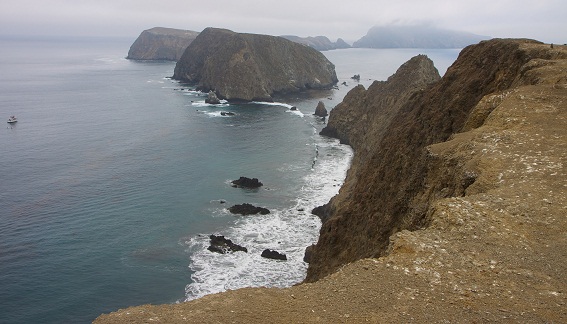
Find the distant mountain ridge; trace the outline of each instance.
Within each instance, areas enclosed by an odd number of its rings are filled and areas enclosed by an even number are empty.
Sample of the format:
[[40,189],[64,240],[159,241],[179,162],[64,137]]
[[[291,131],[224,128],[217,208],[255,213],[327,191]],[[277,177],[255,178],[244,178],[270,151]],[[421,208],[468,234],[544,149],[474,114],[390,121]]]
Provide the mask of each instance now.
[[291,35],[283,35],[279,37],[282,37],[292,41],[309,46],[319,51],[324,51],[338,49],[350,48],[351,46],[347,43],[341,38],[338,38],[336,42],[329,41],[331,40],[325,36],[306,37],[302,37]]
[[352,47],[361,48],[463,48],[469,45],[478,43],[479,41],[490,39],[490,37],[478,35],[470,33],[438,28],[430,26],[419,25],[407,26],[400,26],[390,25],[388,26],[375,26],[370,29],[367,34],[357,41],[353,43]]

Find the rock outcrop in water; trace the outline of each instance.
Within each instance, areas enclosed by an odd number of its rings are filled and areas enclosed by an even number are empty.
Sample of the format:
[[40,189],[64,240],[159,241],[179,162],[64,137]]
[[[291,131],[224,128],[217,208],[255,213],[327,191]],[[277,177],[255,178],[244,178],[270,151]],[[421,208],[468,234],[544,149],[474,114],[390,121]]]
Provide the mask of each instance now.
[[212,91],[209,91],[209,92],[206,99],[205,98],[205,103],[212,104],[219,104],[221,103],[219,99],[216,94]]
[[337,81],[334,65],[321,53],[313,49],[279,37],[264,35],[236,33],[227,29],[206,28],[190,45],[176,65],[173,78],[182,81],[196,84],[198,90],[206,92],[211,90],[215,91],[219,98],[231,101],[273,101],[273,96],[277,94],[285,94],[303,91],[311,89],[327,89],[332,87]]
[[256,178],[240,177],[239,179],[231,181],[232,185],[236,187],[240,187],[252,189],[258,188],[264,185],[263,184],[262,182],[261,182]]
[[248,203],[244,203],[242,204],[238,204],[228,208],[229,211],[234,214],[247,215],[253,215],[257,214],[266,215],[270,213],[270,212],[267,208],[254,206]]
[[266,249],[261,253],[261,255],[262,257],[270,259],[278,260],[287,261],[287,256],[284,254],[274,250]]
[[[403,79],[403,66],[387,83],[375,83],[367,90],[361,87],[354,88],[329,118],[330,131],[353,146],[355,154],[344,185],[337,196],[320,211],[326,216],[318,243],[311,250],[307,283],[284,289],[249,288],[208,296],[185,304],[135,307],[99,317],[95,323],[141,322],[157,318],[165,323],[186,320],[197,322],[418,322],[567,322],[567,255],[567,186],[567,47],[548,45],[528,40],[490,40],[464,49],[457,60],[440,80],[420,85],[396,89],[404,99],[389,95],[389,82]],[[428,66],[426,57],[417,57],[407,64]],[[366,133],[354,128],[350,123],[366,128]],[[378,116],[390,113],[384,120]],[[218,305],[229,305],[220,311]],[[391,104],[377,104],[382,100]]]
[[328,116],[328,112],[326,108],[325,107],[324,103],[321,101],[320,100],[315,110],[314,115],[318,116],[319,117],[324,117]]
[[127,58],[135,60],[166,60],[175,61],[179,60],[181,56],[187,47],[197,36],[200,32],[159,27],[155,27],[147,30],[144,30],[131,46],[129,50]]
[[248,253],[248,249],[244,247],[235,243],[231,240],[224,237],[225,236],[210,235],[209,240],[210,238],[210,245],[208,248],[209,251],[221,254],[231,253],[240,251]]

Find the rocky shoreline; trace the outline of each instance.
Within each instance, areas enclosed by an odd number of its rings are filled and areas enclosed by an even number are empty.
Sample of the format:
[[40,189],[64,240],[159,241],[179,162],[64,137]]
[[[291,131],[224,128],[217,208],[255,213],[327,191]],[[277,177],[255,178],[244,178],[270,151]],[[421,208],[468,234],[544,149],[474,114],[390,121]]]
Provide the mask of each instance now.
[[387,81],[353,89],[330,115],[328,133],[353,147],[355,155],[341,192],[319,211],[324,222],[318,243],[310,249],[310,265],[305,283],[285,289],[248,288],[207,296],[190,302],[173,305],[143,305],[99,316],[95,323],[150,322],[269,322],[280,323],[303,322],[504,322],[567,322],[567,316],[567,183],[567,48],[522,39],[487,41],[465,48],[443,78],[438,80],[426,57],[413,58]]

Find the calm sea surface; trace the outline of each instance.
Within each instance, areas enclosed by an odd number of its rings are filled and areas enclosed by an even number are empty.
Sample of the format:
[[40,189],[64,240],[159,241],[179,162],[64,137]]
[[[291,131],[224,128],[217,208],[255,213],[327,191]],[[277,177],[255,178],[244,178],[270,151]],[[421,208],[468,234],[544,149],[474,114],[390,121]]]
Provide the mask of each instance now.
[[[143,303],[171,303],[192,299],[210,293],[247,286],[289,286],[303,279],[306,267],[302,260],[304,248],[316,241],[321,222],[308,212],[337,193],[352,155],[350,148],[316,134],[325,124],[311,115],[320,99],[329,108],[333,108],[356,83],[349,77],[361,74],[361,83],[367,86],[374,80],[384,80],[413,55],[424,53],[433,59],[442,74],[455,59],[459,50],[385,50],[353,49],[324,52],[335,65],[340,81],[349,84],[315,97],[288,98],[279,103],[211,106],[204,103],[204,96],[187,86],[170,80],[175,64],[168,62],[140,63],[123,59],[134,39],[48,40],[23,40],[0,38],[0,119],[16,115],[20,121],[11,126],[2,120],[0,135],[0,323],[88,323],[101,313]],[[206,250],[210,233],[223,235],[248,248],[249,253],[214,254]],[[245,202],[268,208],[273,212],[266,216],[236,217],[226,212],[228,206]],[[265,185],[259,190],[234,189],[228,183],[241,176],[258,177]],[[289,262],[278,262],[261,258],[260,253],[265,247],[287,253]],[[232,111],[235,116],[222,116],[221,111]]]

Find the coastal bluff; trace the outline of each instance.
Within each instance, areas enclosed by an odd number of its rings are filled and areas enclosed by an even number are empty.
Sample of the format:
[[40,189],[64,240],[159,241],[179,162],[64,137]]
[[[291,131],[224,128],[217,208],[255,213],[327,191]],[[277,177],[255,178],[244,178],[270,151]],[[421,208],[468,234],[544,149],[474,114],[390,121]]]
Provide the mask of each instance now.
[[[211,295],[185,303],[131,307],[98,317],[94,323],[190,322],[209,323],[284,323],[507,322],[567,322],[567,147],[567,47],[520,39],[495,39],[466,47],[442,78],[438,79],[425,56],[413,58],[386,82],[353,89],[330,114],[328,131],[354,147],[353,161],[341,190],[325,207],[319,241],[313,248],[306,282],[289,288],[247,288]],[[416,82],[401,89],[388,84],[410,79]],[[357,123],[357,128],[348,128],[349,123]],[[397,91],[402,97],[388,95]]]
[[160,27],[154,27],[143,31],[134,42],[131,46],[126,59],[139,60],[161,60],[178,61],[187,47],[197,36],[199,32],[194,31]]
[[209,27],[202,31],[196,39],[191,43],[175,66],[173,78],[185,82],[196,84],[198,90],[205,92],[214,91],[219,98],[231,101],[273,101],[273,95],[282,95],[314,89],[328,89],[338,82],[334,66],[325,56],[315,49],[278,37],[265,35],[238,33],[229,30]]

